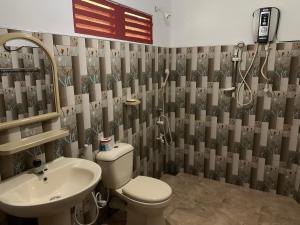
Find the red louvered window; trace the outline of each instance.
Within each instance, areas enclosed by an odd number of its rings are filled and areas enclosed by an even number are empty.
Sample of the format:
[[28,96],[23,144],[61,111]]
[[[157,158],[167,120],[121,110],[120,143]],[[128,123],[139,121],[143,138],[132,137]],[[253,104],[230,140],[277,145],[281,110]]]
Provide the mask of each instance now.
[[128,8],[126,10],[126,7],[124,12],[125,28],[125,35],[124,33],[125,38],[124,39],[126,40],[145,43],[152,43],[152,16],[146,15],[144,14]]
[[74,28],[76,33],[92,35],[101,37],[112,38],[143,43],[151,44],[153,43],[152,24],[152,16],[116,3],[106,0],[73,0],[73,6]]

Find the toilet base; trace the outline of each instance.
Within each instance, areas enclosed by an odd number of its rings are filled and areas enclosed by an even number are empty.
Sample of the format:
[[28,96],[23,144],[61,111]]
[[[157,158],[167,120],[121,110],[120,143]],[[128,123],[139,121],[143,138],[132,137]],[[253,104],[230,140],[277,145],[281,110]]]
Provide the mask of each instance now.
[[148,209],[139,209],[134,206],[129,204],[126,208],[127,216],[127,221],[126,225],[167,225],[163,216],[164,208]]

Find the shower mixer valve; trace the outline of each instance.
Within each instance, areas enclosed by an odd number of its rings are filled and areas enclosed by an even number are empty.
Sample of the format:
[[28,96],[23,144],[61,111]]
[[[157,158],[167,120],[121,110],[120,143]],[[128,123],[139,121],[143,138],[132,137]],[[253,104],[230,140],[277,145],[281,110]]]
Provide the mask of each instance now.
[[156,141],[160,141],[163,145],[164,144],[166,143],[166,138],[164,134],[163,136],[162,132],[159,137],[155,138],[158,140]]

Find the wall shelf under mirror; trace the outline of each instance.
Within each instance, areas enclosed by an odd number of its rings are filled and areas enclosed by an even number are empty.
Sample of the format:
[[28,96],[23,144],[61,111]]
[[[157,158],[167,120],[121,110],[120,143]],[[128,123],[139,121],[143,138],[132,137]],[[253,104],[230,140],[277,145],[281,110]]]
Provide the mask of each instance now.
[[[1,54],[5,59],[1,65],[0,70],[0,80],[1,84],[0,89],[1,96],[0,107],[0,131],[7,132],[8,136],[15,132],[16,129],[19,134],[23,126],[27,129],[33,124],[57,119],[60,115],[60,106],[58,86],[57,68],[52,49],[53,46],[44,44],[41,40],[29,34],[17,32],[13,33],[6,33],[0,36],[0,40]],[[13,138],[8,138],[9,142],[0,144],[0,156],[8,156],[47,143],[63,138],[69,135],[69,130],[59,129],[49,131],[45,131],[40,123],[40,129],[37,135],[24,138],[20,135]]]
[[40,134],[21,139],[22,140],[7,143],[5,144],[0,145],[0,156],[5,156],[15,154],[22,151],[47,143],[63,138],[69,135],[69,131],[64,129],[61,129],[57,130],[53,130],[41,133]]

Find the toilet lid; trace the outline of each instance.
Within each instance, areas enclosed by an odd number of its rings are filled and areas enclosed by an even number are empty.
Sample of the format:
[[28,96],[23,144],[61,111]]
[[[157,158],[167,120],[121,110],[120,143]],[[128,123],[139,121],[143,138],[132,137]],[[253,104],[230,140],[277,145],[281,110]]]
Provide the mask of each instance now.
[[166,183],[157,179],[152,178],[143,176],[139,176],[132,180],[122,188],[122,193],[128,197],[135,200],[142,202],[146,202],[153,203],[162,202],[171,197],[172,191],[171,187]]

